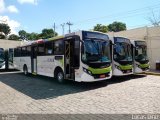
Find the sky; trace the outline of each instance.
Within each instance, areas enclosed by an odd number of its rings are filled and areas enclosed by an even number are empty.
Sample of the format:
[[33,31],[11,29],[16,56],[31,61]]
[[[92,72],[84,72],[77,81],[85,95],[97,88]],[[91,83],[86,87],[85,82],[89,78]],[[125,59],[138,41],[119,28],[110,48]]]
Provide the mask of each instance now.
[[11,28],[11,33],[17,34],[19,30],[24,30],[30,33],[32,32],[41,33],[42,29],[47,28],[53,28],[55,22],[56,27],[55,31],[62,35],[62,28],[61,24],[65,23],[64,29],[66,34],[68,31],[68,25],[65,24],[70,21],[73,25],[71,27],[71,31],[86,30],[91,30],[96,24],[100,24],[107,25],[112,23],[115,21],[126,23],[127,29],[131,29],[139,27],[147,26],[151,25],[149,18],[153,16],[152,12],[158,20],[160,17],[160,0],[104,0],[0,0],[0,22],[7,23]]

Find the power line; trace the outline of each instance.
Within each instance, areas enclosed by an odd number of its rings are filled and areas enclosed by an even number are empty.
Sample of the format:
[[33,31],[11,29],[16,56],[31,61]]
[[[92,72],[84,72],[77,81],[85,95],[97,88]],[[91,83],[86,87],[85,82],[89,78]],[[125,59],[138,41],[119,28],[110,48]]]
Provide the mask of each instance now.
[[[86,22],[92,22],[102,19],[107,18],[107,20],[112,20],[122,18],[122,19],[130,17],[133,17],[146,14],[149,14],[149,10],[154,9],[154,12],[160,12],[160,3],[159,3],[155,5],[148,6],[141,8],[136,9],[122,12],[110,14],[108,15],[99,17],[91,18],[84,20],[76,22],[75,23],[74,21],[74,25],[78,25]],[[73,24],[69,22],[65,23],[69,26],[69,34],[71,31],[70,26],[73,25]],[[59,26],[59,27],[61,26],[63,30],[63,28],[62,25]]]
[[128,15],[133,14],[134,14],[138,12],[138,14],[140,10],[140,12],[144,12],[144,9],[146,13],[147,10],[154,8],[152,9],[156,9],[160,7],[160,4],[156,4],[156,5],[144,7],[142,8],[132,10],[123,12],[115,13],[108,15],[99,17],[91,18],[81,21],[75,22],[75,24],[78,24],[86,22],[94,21],[99,19],[110,18],[116,17],[121,15],[125,15],[130,14]]

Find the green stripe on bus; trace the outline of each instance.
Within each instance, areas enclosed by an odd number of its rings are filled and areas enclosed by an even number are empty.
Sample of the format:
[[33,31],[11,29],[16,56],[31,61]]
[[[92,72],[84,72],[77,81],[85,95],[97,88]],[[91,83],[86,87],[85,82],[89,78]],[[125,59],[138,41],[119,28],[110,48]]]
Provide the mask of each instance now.
[[121,65],[119,66],[121,70],[128,70],[133,68],[133,66],[131,65]]
[[36,75],[38,74],[34,72],[31,74]]
[[93,73],[91,74],[103,74],[111,71],[111,65],[110,67],[104,68],[93,68],[89,67],[88,70],[89,70]]
[[149,67],[149,66],[148,62],[147,64],[140,64],[140,68],[144,68]]
[[53,37],[48,39],[49,41],[58,39],[63,38],[65,37],[63,36],[56,36],[58,37]]
[[63,67],[64,63],[64,59],[63,58],[58,61],[62,64]]

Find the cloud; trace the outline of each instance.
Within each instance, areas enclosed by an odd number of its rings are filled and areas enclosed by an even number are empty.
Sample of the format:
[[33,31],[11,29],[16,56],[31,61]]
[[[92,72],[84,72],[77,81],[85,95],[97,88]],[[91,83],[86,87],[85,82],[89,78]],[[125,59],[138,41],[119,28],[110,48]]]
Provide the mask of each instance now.
[[17,34],[16,29],[20,27],[20,23],[14,20],[12,20],[7,16],[0,16],[0,22],[5,23],[9,25],[11,30],[11,34]]
[[0,13],[3,13],[5,10],[5,5],[4,0],[0,0]]
[[18,13],[19,12],[17,8],[13,5],[11,5],[7,7],[7,10],[12,13]]
[[10,5],[6,7],[5,4],[4,0],[0,0],[0,13],[8,12],[13,13],[18,13],[19,12],[17,8],[13,5]]
[[36,5],[38,4],[38,0],[16,0],[21,4],[25,4],[26,3]]

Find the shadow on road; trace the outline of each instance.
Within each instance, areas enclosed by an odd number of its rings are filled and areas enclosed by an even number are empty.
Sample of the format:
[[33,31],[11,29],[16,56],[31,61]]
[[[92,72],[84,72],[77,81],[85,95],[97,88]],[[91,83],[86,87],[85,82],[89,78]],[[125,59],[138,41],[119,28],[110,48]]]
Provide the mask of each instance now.
[[0,73],[5,72],[16,72],[20,70],[12,69],[0,69]]
[[80,82],[82,83],[70,81],[64,84],[60,84],[58,83],[52,78],[41,76],[32,76],[34,75],[25,76],[21,73],[9,74],[9,73],[7,74],[0,74],[0,82],[2,82],[7,85],[24,94],[34,99],[51,99],[60,96],[82,92],[100,88],[103,87],[105,87],[109,85],[127,81],[129,80],[133,80],[137,78],[144,77],[144,75],[134,75],[122,77],[113,77],[112,79],[104,81],[98,82],[88,83]]

